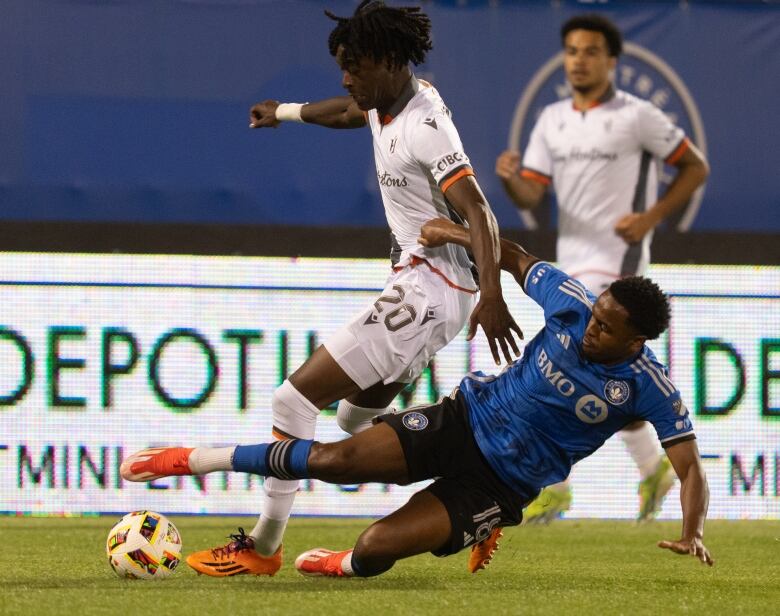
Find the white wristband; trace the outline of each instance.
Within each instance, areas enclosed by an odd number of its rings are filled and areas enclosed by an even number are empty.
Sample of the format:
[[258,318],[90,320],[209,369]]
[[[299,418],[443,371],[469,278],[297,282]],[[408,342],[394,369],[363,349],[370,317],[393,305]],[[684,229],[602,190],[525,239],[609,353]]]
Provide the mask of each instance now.
[[301,111],[304,104],[294,103],[280,103],[276,109],[275,114],[276,120],[283,121],[297,122],[301,123],[305,121],[301,118]]

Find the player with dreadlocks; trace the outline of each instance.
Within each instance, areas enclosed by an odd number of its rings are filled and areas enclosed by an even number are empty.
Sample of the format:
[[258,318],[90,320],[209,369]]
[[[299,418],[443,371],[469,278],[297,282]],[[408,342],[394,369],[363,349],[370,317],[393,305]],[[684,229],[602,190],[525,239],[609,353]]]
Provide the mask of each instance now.
[[[337,424],[352,435],[370,427],[373,419],[388,412],[388,406],[406,385],[417,378],[435,353],[453,339],[469,321],[469,340],[481,325],[496,363],[500,363],[500,351],[509,363],[519,353],[513,332],[523,337],[503,299],[499,279],[500,248],[497,223],[476,180],[447,107],[433,86],[416,78],[409,64],[421,64],[431,47],[429,18],[417,7],[390,7],[379,1],[363,1],[350,18],[325,13],[337,23],[327,43],[342,72],[342,85],[349,94],[306,105],[265,100],[250,109],[251,128],[275,127],[287,121],[315,124],[331,128],[371,127],[379,187],[391,233],[391,272],[381,296],[331,337],[275,391],[272,401],[273,433],[277,439],[313,439],[318,411],[338,401]],[[298,486],[298,480],[269,477],[264,484],[265,495],[261,518],[249,535],[240,531],[227,546],[191,554],[186,561],[199,572],[217,577],[241,574],[273,575],[282,564],[282,540]],[[435,217],[467,222],[472,255],[479,272],[479,297],[472,260],[464,247],[456,244],[424,246],[416,242],[424,222]],[[201,449],[190,462],[203,473],[228,464],[233,449]],[[476,571],[491,557],[495,537],[473,551],[470,567]],[[446,502],[457,500],[457,495],[423,491],[414,501]]]

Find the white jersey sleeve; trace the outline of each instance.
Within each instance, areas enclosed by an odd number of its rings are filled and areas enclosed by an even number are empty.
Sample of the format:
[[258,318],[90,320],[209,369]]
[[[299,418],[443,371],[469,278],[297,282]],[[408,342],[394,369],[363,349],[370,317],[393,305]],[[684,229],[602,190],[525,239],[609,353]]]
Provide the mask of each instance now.
[[550,114],[547,107],[545,108],[533,128],[525,151],[523,156],[521,174],[522,176],[539,181],[545,184],[549,184],[551,179],[553,170],[552,157],[545,136],[547,125],[550,119]]
[[419,124],[408,131],[410,153],[424,168],[428,169],[442,192],[445,192],[450,185],[462,177],[473,174],[469,159],[465,152],[457,130],[448,113],[443,110],[426,117],[420,116]]
[[639,140],[643,148],[657,157],[672,163],[684,152],[688,144],[684,131],[673,123],[663,112],[654,105],[643,100],[637,107],[637,120],[639,135]]

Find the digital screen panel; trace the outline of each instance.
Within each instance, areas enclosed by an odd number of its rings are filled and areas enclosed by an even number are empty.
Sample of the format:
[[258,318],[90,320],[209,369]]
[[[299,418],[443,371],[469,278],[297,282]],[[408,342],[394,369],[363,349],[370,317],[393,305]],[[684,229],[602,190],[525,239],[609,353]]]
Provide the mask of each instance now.
[[[170,513],[258,514],[262,499],[262,478],[220,472],[203,478],[177,478],[136,485],[121,481],[117,471],[124,455],[148,446],[250,444],[269,440],[271,429],[270,403],[273,390],[331,333],[374,301],[390,271],[385,260],[306,259],[5,253],[0,259],[3,316],[0,322],[0,512],[68,514],[154,509]],[[672,298],[673,318],[669,332],[651,344],[681,391],[692,416],[711,489],[710,516],[718,518],[768,518],[780,514],[780,267],[654,266],[649,273]],[[638,474],[619,437],[613,437],[596,454],[576,465],[572,477],[574,500],[569,517],[635,518]],[[295,502],[295,515],[383,515],[402,505],[420,486],[332,485],[306,480]],[[496,371],[483,335],[467,343],[464,332],[440,352],[419,380],[394,401],[397,408],[433,402],[451,391],[469,370]],[[507,275],[502,284],[513,314],[529,340],[543,324],[541,311]],[[316,439],[326,441],[344,438],[331,409],[324,410],[318,422]],[[676,487],[665,502],[661,518],[680,517],[679,495]]]

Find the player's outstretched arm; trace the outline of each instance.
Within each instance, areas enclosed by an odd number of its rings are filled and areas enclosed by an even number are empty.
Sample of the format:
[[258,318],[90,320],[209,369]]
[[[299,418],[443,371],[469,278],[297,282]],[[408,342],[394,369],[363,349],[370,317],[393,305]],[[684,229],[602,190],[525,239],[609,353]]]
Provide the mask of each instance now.
[[472,175],[467,175],[455,181],[446,190],[446,196],[450,204],[468,223],[468,232],[471,250],[480,273],[480,293],[479,300],[470,317],[467,339],[472,339],[476,333],[477,327],[481,326],[484,332],[496,364],[500,364],[499,347],[508,364],[514,361],[510,352],[510,346],[516,357],[520,355],[518,346],[514,338],[515,333],[522,339],[522,332],[510,313],[502,295],[500,279],[500,259],[501,253],[497,222],[478,184]]
[[266,100],[256,104],[250,109],[249,128],[276,128],[282,121],[303,122],[336,129],[359,128],[366,125],[366,117],[350,96],[335,97],[312,103],[283,103],[273,100]]
[[[433,247],[439,246],[449,243],[454,243],[465,247],[470,250],[471,246],[469,231],[461,225],[456,224],[449,220],[441,218],[428,221],[422,228],[418,242],[424,246]],[[500,268],[511,274],[521,286],[526,270],[540,259],[526,252],[519,244],[500,237],[501,256],[500,261]]]
[[703,563],[711,566],[715,563],[703,542],[704,523],[708,507],[709,495],[708,485],[695,440],[689,440],[672,446],[666,449],[666,453],[674,468],[681,482],[680,494],[683,517],[682,537],[678,540],[664,540],[657,543],[660,548],[668,549],[679,554],[688,554],[697,558]]

